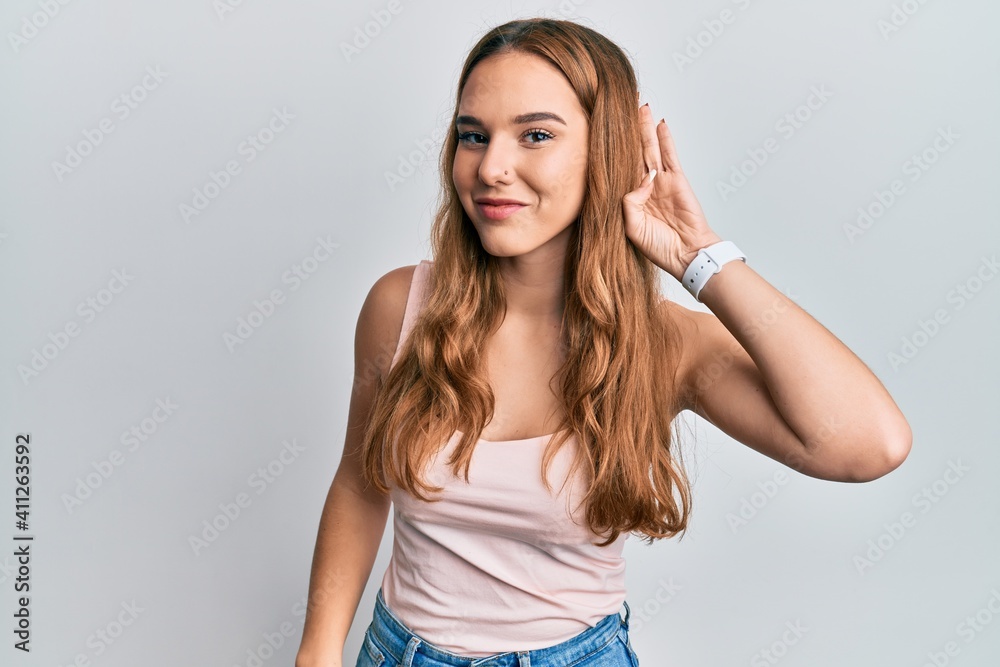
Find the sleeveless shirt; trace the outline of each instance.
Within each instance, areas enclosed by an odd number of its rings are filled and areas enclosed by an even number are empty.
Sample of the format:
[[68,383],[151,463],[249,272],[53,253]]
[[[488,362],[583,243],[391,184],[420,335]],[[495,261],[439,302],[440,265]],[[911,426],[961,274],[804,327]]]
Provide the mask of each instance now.
[[[385,605],[412,631],[437,647],[472,659],[510,651],[545,648],[569,639],[620,609],[626,597],[623,548],[628,532],[604,548],[590,543],[601,539],[588,529],[580,499],[587,489],[580,472],[560,491],[579,444],[572,435],[550,462],[547,475],[552,491],[546,489],[542,480],[542,454],[552,434],[512,441],[477,440],[471,461],[468,482],[452,473],[446,462],[462,433],[457,430],[431,460],[424,474],[428,483],[444,487],[443,492],[431,493],[436,502],[424,502],[389,481],[393,512],[393,548],[381,585]],[[427,277],[433,263],[423,259],[415,269],[408,296],[400,338],[392,362],[394,366],[423,302]]]

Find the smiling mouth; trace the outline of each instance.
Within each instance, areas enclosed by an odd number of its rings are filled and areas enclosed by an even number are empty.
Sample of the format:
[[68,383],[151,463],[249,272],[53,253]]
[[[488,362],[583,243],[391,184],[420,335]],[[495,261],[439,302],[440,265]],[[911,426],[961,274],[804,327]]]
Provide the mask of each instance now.
[[526,206],[522,204],[506,204],[496,205],[484,203],[476,203],[483,215],[489,219],[494,220],[501,220],[507,218]]

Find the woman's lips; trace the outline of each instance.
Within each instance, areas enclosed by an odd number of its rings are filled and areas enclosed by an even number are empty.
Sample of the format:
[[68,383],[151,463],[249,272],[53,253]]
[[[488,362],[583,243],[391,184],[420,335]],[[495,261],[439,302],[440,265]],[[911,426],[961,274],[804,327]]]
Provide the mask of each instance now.
[[501,220],[508,217],[525,206],[521,204],[512,204],[494,205],[482,203],[476,203],[483,215],[492,220]]

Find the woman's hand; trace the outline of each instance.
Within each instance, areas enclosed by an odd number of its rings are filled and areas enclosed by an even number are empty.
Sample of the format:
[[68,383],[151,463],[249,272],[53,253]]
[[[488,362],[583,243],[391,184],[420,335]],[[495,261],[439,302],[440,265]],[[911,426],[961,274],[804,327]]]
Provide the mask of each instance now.
[[680,281],[684,272],[699,250],[722,239],[710,229],[700,206],[681,169],[670,133],[664,120],[654,126],[651,109],[647,103],[639,108],[643,139],[643,157],[645,172],[656,171],[652,179],[645,173],[639,186],[623,198],[623,207],[626,235],[646,257]]

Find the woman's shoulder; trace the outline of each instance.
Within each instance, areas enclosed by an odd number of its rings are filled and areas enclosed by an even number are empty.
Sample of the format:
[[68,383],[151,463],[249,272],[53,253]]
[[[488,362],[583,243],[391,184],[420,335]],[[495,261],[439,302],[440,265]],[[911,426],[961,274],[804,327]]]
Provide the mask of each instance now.
[[404,303],[411,283],[417,269],[424,261],[417,264],[402,266],[389,270],[377,279],[370,289],[369,295],[379,300],[395,302],[402,296]]
[[719,360],[710,356],[720,349],[733,349],[733,345],[740,346],[738,342],[714,313],[691,309],[665,298],[660,303],[665,315],[675,326],[679,340],[680,354],[678,362],[677,377],[679,383],[678,390],[685,396],[685,400],[689,401],[696,387],[698,376],[706,366]]
[[385,273],[376,280],[370,288],[359,315],[356,333],[357,345],[364,345],[369,348],[367,355],[378,360],[376,364],[383,376],[387,370],[399,341],[411,285],[415,273],[420,264],[401,266]]
[[693,317],[699,313],[676,302],[665,296],[660,299],[659,304],[665,316],[676,322],[678,326],[690,326],[694,321]]
[[[419,264],[400,266],[385,273],[376,280],[369,290],[362,311],[367,310],[370,317],[378,322],[381,328],[393,324],[400,325],[402,321],[410,289],[416,273],[427,260],[422,260]],[[399,327],[395,325],[394,329],[398,332]]]

